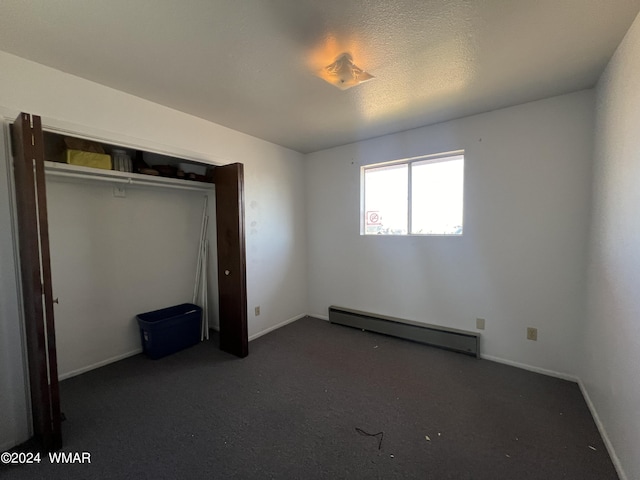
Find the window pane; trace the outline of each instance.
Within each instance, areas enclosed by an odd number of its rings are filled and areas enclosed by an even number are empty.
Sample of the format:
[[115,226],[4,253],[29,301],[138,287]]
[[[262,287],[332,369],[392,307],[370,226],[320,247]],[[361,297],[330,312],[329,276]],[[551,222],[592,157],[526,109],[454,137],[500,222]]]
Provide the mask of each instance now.
[[407,234],[408,204],[408,164],[367,169],[364,172],[365,197],[364,201],[364,234],[385,234],[390,235]]
[[412,164],[412,234],[462,234],[463,214],[463,191],[464,159],[463,155],[444,160],[416,162]]

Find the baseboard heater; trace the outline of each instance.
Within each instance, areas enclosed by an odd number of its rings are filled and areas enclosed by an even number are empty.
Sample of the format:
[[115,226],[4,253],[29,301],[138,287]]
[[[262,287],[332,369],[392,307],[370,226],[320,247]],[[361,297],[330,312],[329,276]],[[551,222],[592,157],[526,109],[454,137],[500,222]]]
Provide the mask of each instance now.
[[329,321],[332,323],[361,329],[426,344],[478,357],[480,356],[479,335],[478,333],[427,324],[381,315],[331,305],[329,309]]

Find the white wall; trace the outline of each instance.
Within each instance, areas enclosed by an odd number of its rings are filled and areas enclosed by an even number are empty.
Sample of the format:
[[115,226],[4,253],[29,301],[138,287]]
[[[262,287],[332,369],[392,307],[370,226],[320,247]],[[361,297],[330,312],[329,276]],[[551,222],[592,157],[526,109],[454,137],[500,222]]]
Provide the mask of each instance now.
[[[303,156],[298,153],[203,120],[5,53],[0,52],[0,113],[9,116],[24,111],[43,116],[44,124],[119,143],[212,163],[242,162],[245,166],[245,179],[247,271],[247,288],[249,312],[249,336],[254,337],[307,311],[305,202]],[[15,345],[20,345],[18,316],[15,306],[15,289],[5,275],[13,275],[10,266],[13,253],[9,236],[5,233],[10,227],[3,200],[0,221],[3,272],[0,295],[3,301],[0,331],[9,333],[0,337],[0,350],[5,358],[0,366],[0,386],[9,385],[0,398],[0,412],[14,412],[15,417],[2,421],[12,425],[0,428],[0,447],[20,441],[24,435],[25,390],[22,386],[21,355]],[[7,183],[7,172],[2,168],[0,183]],[[253,317],[254,306],[261,306],[261,316]],[[3,198],[7,197],[5,190],[0,190]]]
[[616,453],[621,466],[629,479],[640,479],[640,296],[637,289],[640,284],[640,222],[638,212],[640,205],[640,85],[637,80],[640,76],[640,17],[634,23],[614,55],[597,86],[593,204],[588,269],[588,300],[583,358],[580,374],[586,391]]
[[[584,270],[588,224],[593,106],[593,91],[584,91],[313,153],[307,157],[309,279],[310,313],[327,316],[327,307],[334,304],[423,322],[474,330],[476,317],[486,318],[486,330],[482,332],[481,349],[485,355],[571,376],[577,373],[577,348],[584,298]],[[460,149],[465,149],[465,220],[463,237],[384,237],[359,235],[360,165]],[[538,342],[527,341],[525,335],[527,326],[538,328]]]

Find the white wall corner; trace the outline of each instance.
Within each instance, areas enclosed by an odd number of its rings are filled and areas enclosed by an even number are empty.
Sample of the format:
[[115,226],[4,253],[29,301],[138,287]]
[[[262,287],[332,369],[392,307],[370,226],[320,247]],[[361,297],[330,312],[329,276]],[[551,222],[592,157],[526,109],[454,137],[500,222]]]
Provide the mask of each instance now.
[[629,480],[624,470],[622,463],[617,455],[607,432],[606,428],[601,420],[595,407],[584,384],[580,378],[578,378],[578,384],[587,405],[605,445],[617,473],[621,480]]
[[254,334],[249,337],[249,342],[256,339],[267,334],[285,326],[307,316],[308,315],[304,313],[295,316],[277,324],[263,330]]

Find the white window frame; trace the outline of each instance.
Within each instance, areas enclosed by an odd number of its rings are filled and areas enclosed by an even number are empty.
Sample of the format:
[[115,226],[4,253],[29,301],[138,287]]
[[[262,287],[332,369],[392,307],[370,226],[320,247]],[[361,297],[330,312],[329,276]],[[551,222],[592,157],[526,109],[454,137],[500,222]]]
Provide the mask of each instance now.
[[[360,173],[360,236],[375,237],[379,235],[366,234],[365,203],[365,174],[366,170],[389,166],[407,164],[408,168],[407,183],[408,181],[407,198],[407,233],[395,235],[380,235],[386,237],[404,237],[408,236],[429,237],[462,237],[464,232],[465,219],[464,198],[464,188],[466,164],[464,150],[456,150],[452,151],[407,158],[371,164],[361,166]],[[411,233],[412,229],[412,165],[415,163],[435,163],[449,161],[454,157],[458,157],[463,156],[463,176],[462,180],[463,184],[462,195],[462,230],[460,233],[449,234]]]

